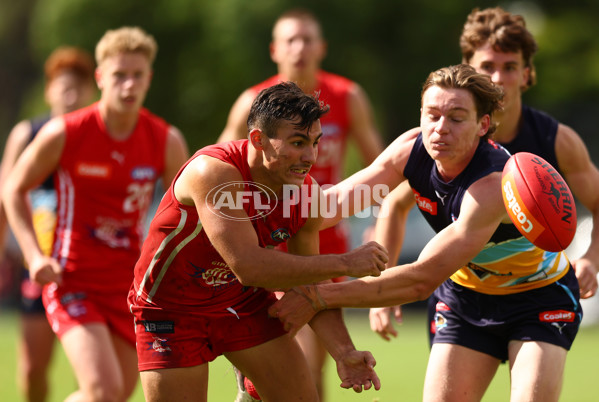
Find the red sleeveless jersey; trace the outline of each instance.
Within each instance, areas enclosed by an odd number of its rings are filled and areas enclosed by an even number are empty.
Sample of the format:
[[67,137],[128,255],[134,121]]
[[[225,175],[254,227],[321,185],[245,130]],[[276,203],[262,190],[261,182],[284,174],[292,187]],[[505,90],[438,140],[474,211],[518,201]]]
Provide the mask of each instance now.
[[[317,86],[316,91],[320,93],[319,99],[330,107],[329,112],[322,116],[321,121],[323,136],[319,143],[317,160],[310,170],[310,174],[320,185],[329,184],[336,184],[342,180],[345,157],[348,141],[349,115],[348,94],[354,83],[348,79],[325,71],[319,71],[317,75]],[[251,88],[257,93],[261,90],[277,84],[283,80],[278,74]]]
[[90,106],[64,116],[66,139],[55,177],[55,186],[57,194],[57,224],[53,249],[53,255],[64,268],[63,283],[85,290],[101,291],[107,289],[123,288],[126,292],[132,280],[134,266],[139,254],[144,232],[144,225],[156,181],[163,173],[168,124],[145,109],[141,109],[135,129],[126,140],[120,141],[110,138],[96,103]]
[[[202,226],[195,206],[182,205],[175,197],[172,184],[161,201],[150,227],[148,236],[144,243],[140,258],[135,268],[135,278],[129,294],[129,302],[132,307],[146,307],[180,311],[193,311],[206,314],[232,314],[226,310],[230,307],[240,314],[252,313],[243,308],[257,297],[264,297],[266,290],[259,288],[242,286],[232,271],[210,242]],[[299,203],[286,211],[281,202],[270,201],[272,208],[268,214],[260,215],[252,203],[244,203],[243,207],[249,217],[258,217],[251,220],[261,247],[272,248],[294,235],[305,223],[307,217],[302,217]],[[242,175],[244,190],[251,191],[253,183],[247,159],[248,151],[248,140],[240,140],[208,146],[198,151],[182,168],[173,182],[177,180],[183,170],[192,160],[201,155],[208,155],[235,166]],[[308,175],[303,183],[309,186],[313,183]]]

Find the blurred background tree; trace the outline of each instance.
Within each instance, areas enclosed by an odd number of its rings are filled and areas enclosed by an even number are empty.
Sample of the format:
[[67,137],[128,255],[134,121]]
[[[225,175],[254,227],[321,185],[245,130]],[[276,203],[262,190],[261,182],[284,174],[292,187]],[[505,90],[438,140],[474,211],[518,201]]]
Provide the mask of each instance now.
[[105,31],[125,25],[138,25],[154,35],[159,45],[153,83],[145,105],[180,128],[186,137],[192,150],[214,142],[224,126],[229,108],[241,91],[276,72],[267,50],[275,17],[288,8],[300,6],[310,9],[321,19],[329,47],[323,68],[355,79],[364,87],[374,105],[377,124],[388,142],[407,129],[418,124],[420,87],[429,72],[443,66],[461,62],[458,39],[467,14],[475,7],[483,8],[498,5],[525,16],[539,43],[540,50],[537,55],[538,84],[524,95],[527,103],[546,110],[581,133],[598,163],[599,139],[594,133],[596,126],[594,118],[599,109],[599,3],[593,0],[570,2],[558,0],[503,2],[480,1],[386,0],[308,0],[304,1],[280,0],[106,0],[99,2],[72,0],[0,0],[0,131],[3,143],[11,127],[19,120],[44,111],[42,66],[45,58],[57,46],[65,44],[81,46],[91,51]]

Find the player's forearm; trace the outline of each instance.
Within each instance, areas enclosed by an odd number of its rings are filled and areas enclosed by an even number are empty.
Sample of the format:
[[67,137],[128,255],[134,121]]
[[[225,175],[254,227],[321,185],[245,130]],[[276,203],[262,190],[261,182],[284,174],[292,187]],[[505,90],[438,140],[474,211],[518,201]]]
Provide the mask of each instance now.
[[325,310],[316,315],[310,322],[310,326],[322,341],[325,348],[333,358],[337,361],[349,352],[355,350],[355,347],[343,320],[343,314],[341,309],[333,309],[331,310]]
[[424,300],[432,293],[438,284],[423,277],[416,272],[414,276],[409,272],[413,267],[405,265],[388,269],[376,278],[370,277],[339,283],[317,285],[321,297],[328,308],[350,307],[355,308],[386,307]]
[[22,252],[24,258],[27,263],[31,262],[33,258],[42,254],[34,229],[33,224],[32,215],[26,195],[22,193],[12,191],[4,189],[3,202],[7,219]]
[[294,255],[275,250],[270,250],[256,247],[250,257],[229,261],[229,265],[243,285],[268,288],[289,288],[300,285],[312,283],[347,275],[348,269],[344,255],[332,255],[302,256]]
[[588,248],[582,257],[591,260],[597,269],[599,269],[599,207],[593,214],[592,224],[593,224],[591,235],[591,240]]

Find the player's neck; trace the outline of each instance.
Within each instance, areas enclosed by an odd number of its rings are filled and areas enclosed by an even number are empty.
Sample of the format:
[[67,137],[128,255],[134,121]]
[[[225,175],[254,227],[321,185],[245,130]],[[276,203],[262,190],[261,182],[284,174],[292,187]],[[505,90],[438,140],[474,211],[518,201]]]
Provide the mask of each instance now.
[[511,107],[496,114],[497,128],[494,134],[493,139],[498,142],[504,144],[509,143],[515,139],[518,134],[522,112],[522,106],[521,102],[518,102]]
[[100,115],[104,123],[106,130],[110,137],[118,141],[127,139],[132,133],[136,126],[139,115],[139,109],[134,112],[126,113],[119,112],[112,109],[105,104],[101,102],[99,104],[99,109]]

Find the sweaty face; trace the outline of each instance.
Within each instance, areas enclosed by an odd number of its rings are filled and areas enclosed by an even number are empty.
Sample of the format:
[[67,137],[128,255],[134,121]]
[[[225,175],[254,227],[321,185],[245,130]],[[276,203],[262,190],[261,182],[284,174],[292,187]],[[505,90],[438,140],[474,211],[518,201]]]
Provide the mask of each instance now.
[[273,29],[273,40],[271,44],[271,58],[278,66],[279,72],[286,76],[287,79],[297,81],[310,74],[314,74],[319,68],[321,62],[325,54],[325,46],[318,25],[313,21],[305,19],[294,19],[293,18],[280,20]]
[[469,63],[472,66],[480,73],[490,75],[494,83],[502,86],[505,93],[503,101],[504,110],[507,112],[514,108],[520,108],[520,99],[522,90],[526,87],[530,72],[529,68],[524,66],[524,61],[521,51],[514,53],[509,53],[499,52],[493,49],[490,44],[486,44],[476,50]]
[[108,104],[109,108],[113,109],[122,113],[133,112],[137,112],[143,103],[146,95],[149,88],[152,74],[150,63],[146,56],[140,53],[119,53],[104,60],[98,68],[96,74],[99,88],[102,90],[102,101]]
[[420,126],[423,134],[423,143],[428,153],[436,162],[442,175],[450,179],[454,177],[453,173],[459,173],[468,163],[478,145],[480,137],[486,133],[489,125],[489,119],[488,114],[478,121],[474,100],[470,92],[464,89],[446,89],[436,86],[427,89],[423,95]]
[[69,70],[63,70],[60,74],[56,75],[48,84],[45,91],[45,97],[53,115],[61,115],[75,110],[85,106],[91,102],[95,92],[95,87],[92,80],[85,80],[76,74]]
[[322,131],[320,121],[316,121],[309,129],[302,130],[297,128],[289,121],[283,121],[281,125],[278,129],[275,138],[269,138],[265,136],[264,145],[264,163],[275,186],[286,184],[302,185],[311,167],[315,162],[318,154],[318,143],[322,135]]

